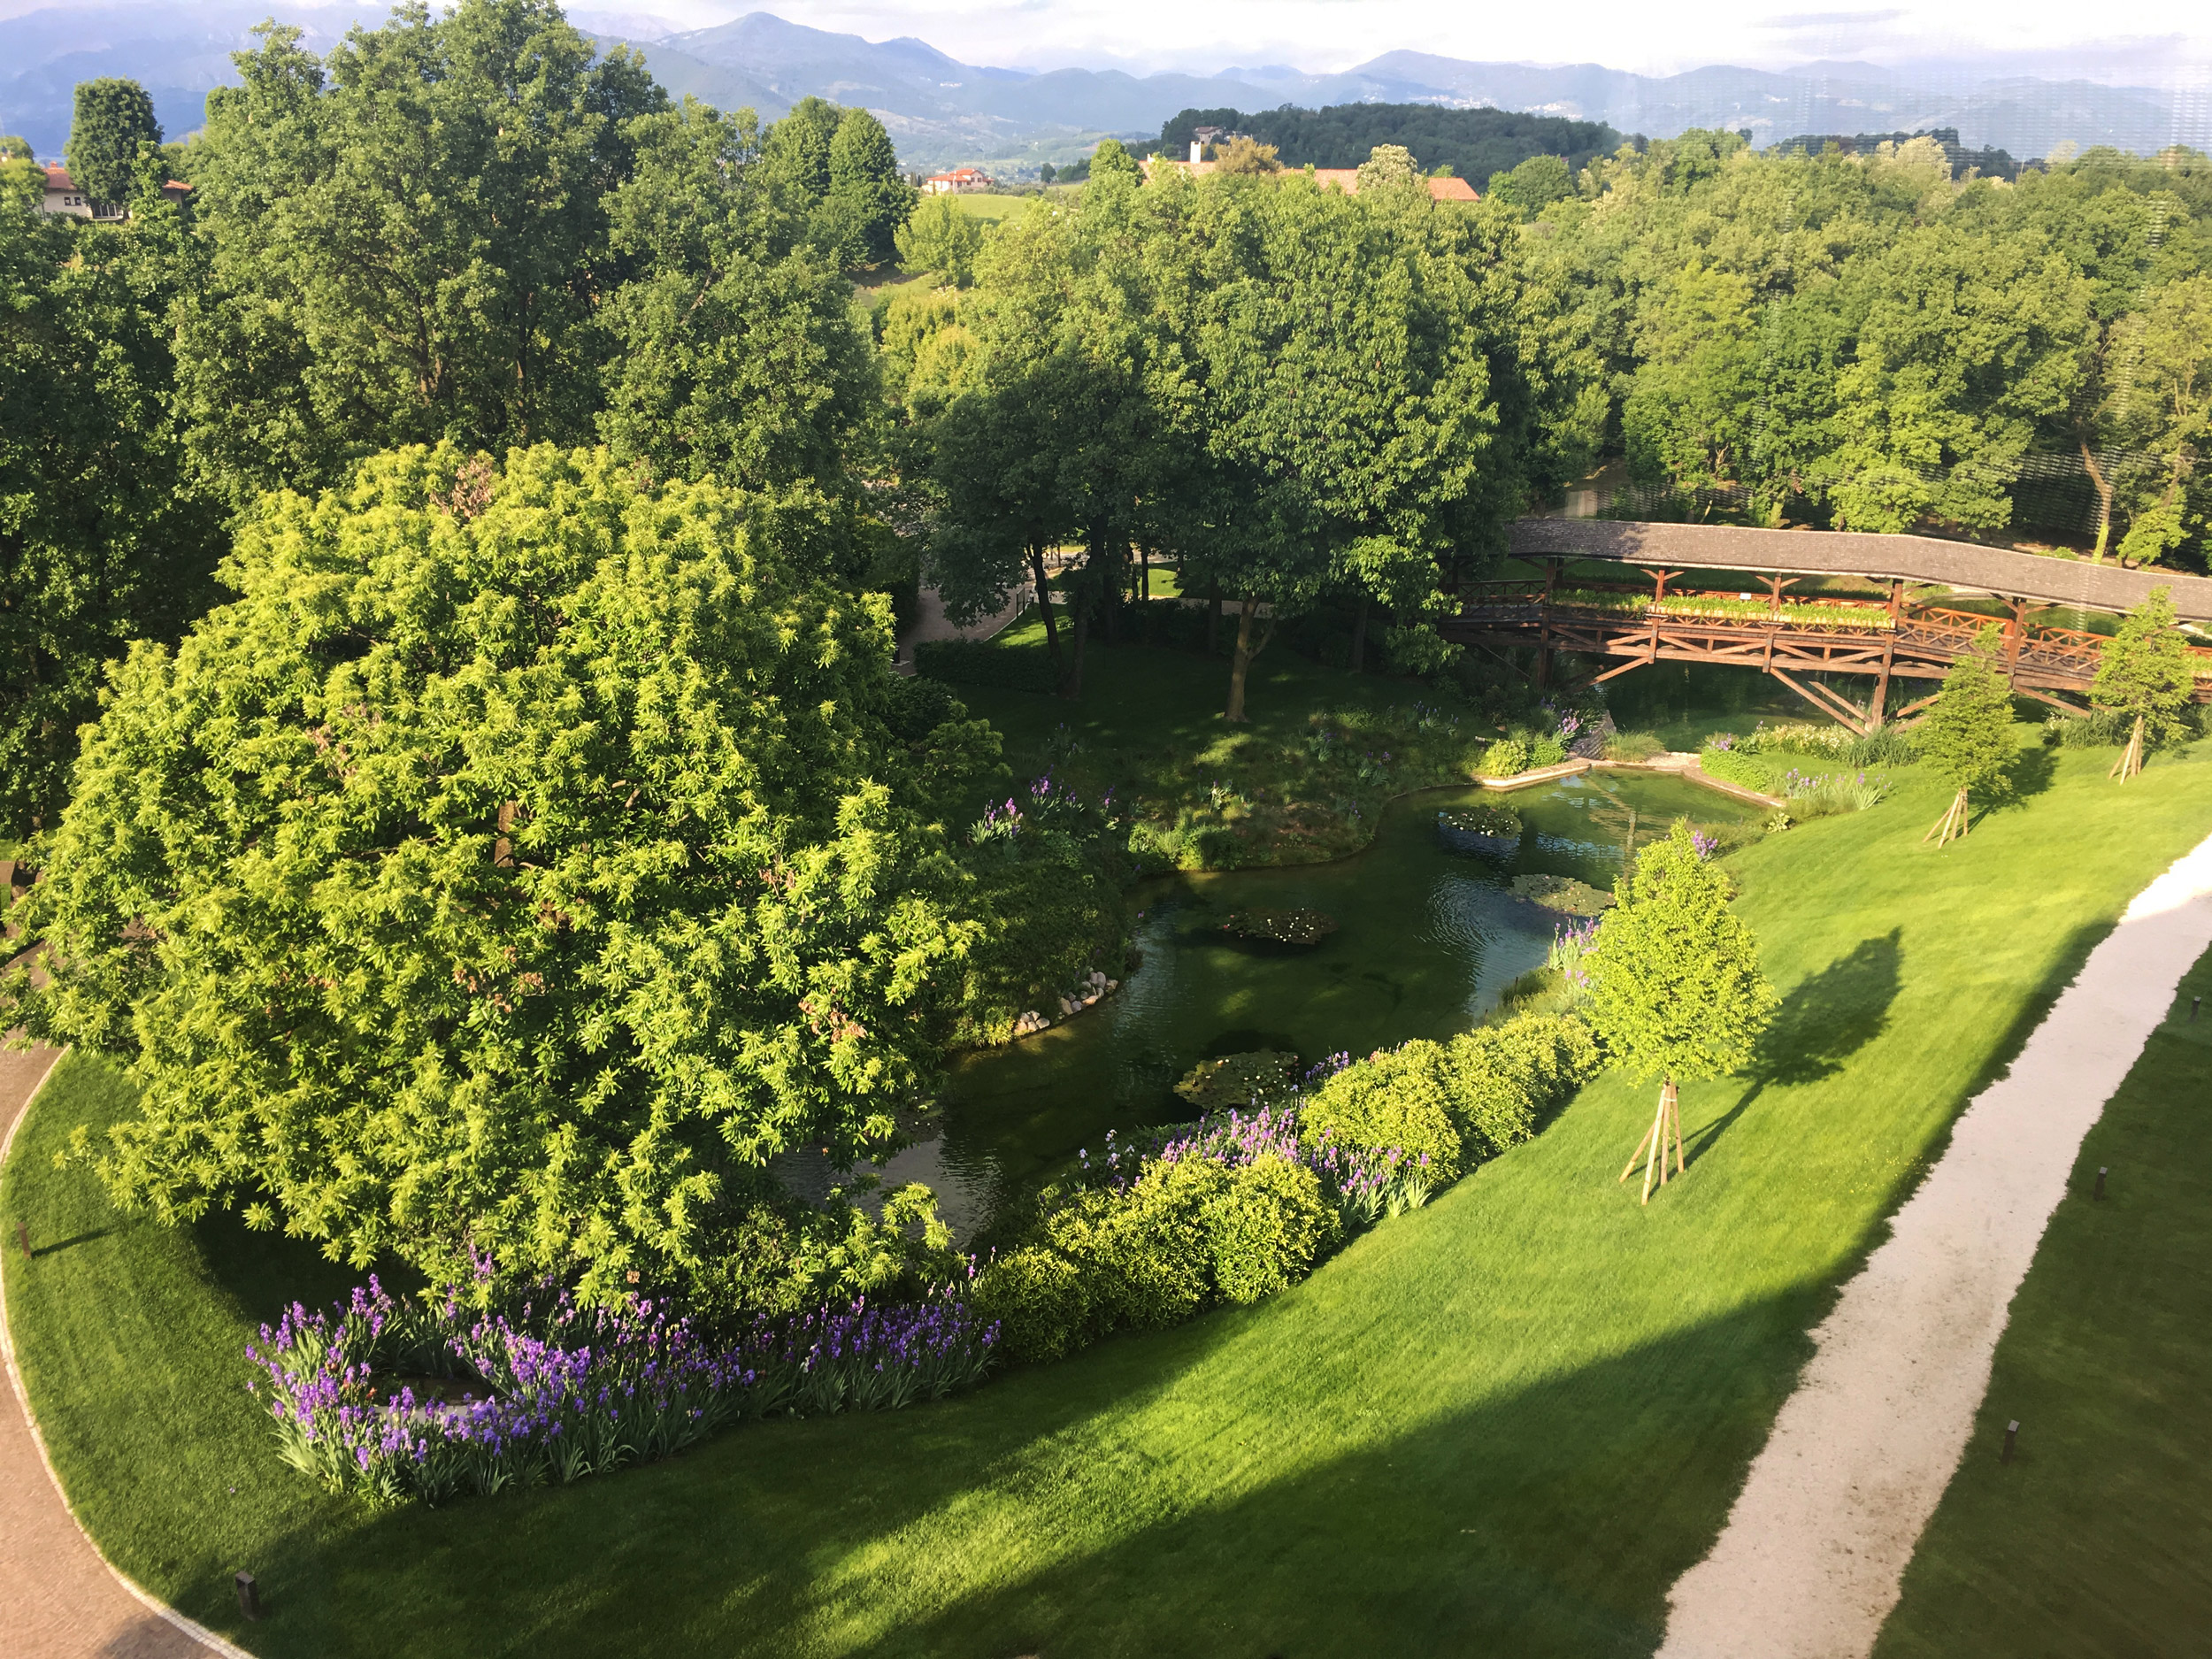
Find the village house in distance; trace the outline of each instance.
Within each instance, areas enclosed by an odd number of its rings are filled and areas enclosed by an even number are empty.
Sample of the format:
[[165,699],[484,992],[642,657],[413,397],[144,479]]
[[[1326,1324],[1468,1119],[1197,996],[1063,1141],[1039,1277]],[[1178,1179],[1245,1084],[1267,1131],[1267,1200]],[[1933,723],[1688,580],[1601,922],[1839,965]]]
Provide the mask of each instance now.
[[[129,218],[127,207],[120,204],[95,202],[79,188],[63,165],[49,164],[44,166],[45,180],[42,210],[48,214],[62,214],[83,219],[119,221]],[[191,186],[177,180],[168,180],[162,188],[165,199],[180,202],[188,194]]]
[[964,166],[931,175],[918,186],[924,194],[972,194],[987,193],[995,188],[995,180],[982,170],[971,166]]

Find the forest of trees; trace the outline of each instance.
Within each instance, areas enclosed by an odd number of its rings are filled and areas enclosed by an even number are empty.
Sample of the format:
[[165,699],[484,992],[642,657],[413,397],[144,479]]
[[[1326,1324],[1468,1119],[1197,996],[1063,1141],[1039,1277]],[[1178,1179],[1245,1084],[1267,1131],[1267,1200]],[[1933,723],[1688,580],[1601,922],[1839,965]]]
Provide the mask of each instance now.
[[1210,127],[1243,134],[1275,148],[1286,166],[1357,167],[1377,146],[1395,145],[1409,150],[1427,171],[1444,169],[1480,187],[1493,173],[1508,171],[1533,156],[1557,157],[1571,174],[1621,147],[1624,137],[1604,123],[1486,108],[1455,109],[1432,104],[1360,103],[1308,110],[1287,104],[1271,111],[1247,113],[1233,109],[1185,110],[1164,124],[1158,144],[1161,155],[1185,157],[1196,128]]
[[[2098,150],[2009,182],[1957,175],[1932,139],[1856,154],[1761,154],[1718,132],[1634,146],[1533,125],[1474,204],[1432,199],[1422,127],[1360,134],[1358,191],[1323,188],[1262,142],[1202,179],[1100,145],[1087,178],[984,233],[942,204],[920,217],[877,119],[809,98],[774,125],[668,97],[626,50],[599,54],[549,0],[465,0],[448,13],[411,4],[318,57],[270,25],[188,143],[164,143],[142,92],[89,82],[70,156],[131,211],[98,223],[42,214],[26,147],[0,144],[0,841],[42,833],[35,912],[61,976],[29,1009],[38,1033],[134,1054],[150,1110],[115,1178],[175,1214],[263,1193],[313,1234],[373,1253],[397,1214],[478,1213],[517,1263],[589,1238],[602,1262],[697,1260],[758,1161],[791,1145],[879,1146],[1011,929],[1118,937],[1097,813],[982,854],[951,829],[997,769],[997,739],[932,683],[894,677],[888,590],[924,568],[958,617],[1045,583],[1048,549],[1072,553],[1047,619],[1064,690],[1079,690],[1086,638],[1115,635],[1146,564],[1172,561],[1231,646],[1225,713],[1241,718],[1248,668],[1287,620],[1329,608],[1402,672],[1447,663],[1433,622],[1447,577],[1501,556],[1510,520],[1615,457],[1669,510],[1857,529],[2007,534],[2031,462],[2072,467],[2087,502],[2084,554],[2201,565],[2212,495],[2212,166],[2193,151],[2140,160]],[[851,277],[894,253],[949,280],[904,283],[864,310]],[[467,1150],[442,1138],[462,1122],[508,1126]]]

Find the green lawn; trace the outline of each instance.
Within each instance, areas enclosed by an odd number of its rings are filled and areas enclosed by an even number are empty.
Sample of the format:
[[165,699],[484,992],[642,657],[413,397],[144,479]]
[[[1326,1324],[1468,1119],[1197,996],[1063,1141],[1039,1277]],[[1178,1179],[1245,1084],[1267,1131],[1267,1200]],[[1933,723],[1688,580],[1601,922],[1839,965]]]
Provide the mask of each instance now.
[[[2060,1653],[2079,1659],[2205,1652],[2212,1634],[2212,1510],[2204,1491],[2212,1460],[2212,1414],[2205,1406],[2212,1356],[2212,1014],[2189,1019],[2191,997],[2212,996],[2212,956],[2184,979],[2169,1015],[2084,1143],[2073,1179],[2012,1309],[1972,1441],[1907,1574],[1904,1596],[1878,1648],[1878,1659]],[[2022,1423],[2018,1455],[2008,1467],[1997,1458],[2006,1422]],[[2105,1200],[2091,1197],[2098,1167],[2112,1171]]]
[[[246,1331],[289,1294],[327,1295],[342,1276],[223,1222],[172,1233],[111,1215],[87,1172],[52,1167],[70,1126],[124,1105],[100,1064],[73,1059],[40,1099],[0,1187],[0,1228],[24,1218],[42,1254],[5,1266],[15,1341],[57,1463],[86,1521],[126,1571],[257,1652],[280,1655],[1645,1655],[1658,1639],[1668,1585],[1706,1551],[1808,1348],[1805,1334],[1942,1141],[1954,1113],[2007,1058],[2133,892],[2212,826],[2212,757],[2159,765],[2124,790],[2104,781],[2107,755],[2033,753],[2026,801],[1942,853],[1920,844],[1944,792],[1909,770],[1888,804],[1770,836],[1732,860],[1786,1011],[1747,1079],[1684,1090],[1692,1169],[1645,1211],[1613,1179],[1650,1113],[1647,1092],[1601,1079],[1541,1134],[1419,1210],[1371,1233],[1291,1293],[901,1414],[751,1425],[670,1462],[566,1489],[373,1515],[324,1496],[280,1464],[244,1387]],[[2044,1372],[2079,1323],[2002,1354],[1999,1404],[2031,1425],[2008,1488],[2046,1545],[2008,1555],[1991,1528],[1994,1471],[1974,1471],[1937,1525],[1936,1560],[1900,1625],[1978,1630],[1946,1651],[1992,1652],[1958,1597],[2063,1600],[2024,1577],[2067,1548],[2063,1498],[2035,1494],[2093,1456],[2109,1498],[2178,1512],[2200,1492],[2202,1424],[2139,1420],[2124,1333],[2107,1332],[2112,1438]],[[2200,1264],[2202,1236],[2135,1234],[2203,1187],[2124,1111],[2091,1145],[2121,1178],[2106,1209],[2070,1212],[2054,1240],[2095,1232],[2098,1263],[2028,1295],[2073,1319],[2183,1319],[2201,1352],[2201,1306],[2123,1284],[2120,1261],[2148,1280],[2169,1257]],[[265,1585],[271,1618],[242,1628],[227,1583],[242,1565]],[[1274,719],[1308,670],[1275,659],[1256,703]],[[2146,1517],[2146,1553],[2194,1548],[2194,1536]],[[2022,1608],[2005,1623],[2048,1638],[2018,1651],[2075,1650]],[[1194,739],[1217,730],[1164,701],[1154,717]]]

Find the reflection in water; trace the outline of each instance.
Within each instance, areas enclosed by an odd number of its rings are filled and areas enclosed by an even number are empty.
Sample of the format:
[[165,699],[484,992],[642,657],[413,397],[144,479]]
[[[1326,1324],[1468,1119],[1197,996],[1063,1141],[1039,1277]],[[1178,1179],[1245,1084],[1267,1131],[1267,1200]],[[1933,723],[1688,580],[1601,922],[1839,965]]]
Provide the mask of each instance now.
[[[1508,859],[1447,851],[1432,833],[1435,812],[1479,798],[1479,791],[1430,792],[1395,803],[1369,852],[1327,865],[1156,879],[1141,887],[1135,944],[1142,961],[1117,995],[1064,1025],[1013,1046],[956,1056],[943,1096],[943,1132],[898,1154],[881,1170],[887,1180],[928,1183],[957,1235],[970,1237],[1008,1194],[1039,1183],[1110,1131],[1177,1121],[1191,1115],[1171,1086],[1200,1059],[1262,1048],[1295,1051],[1309,1064],[1340,1049],[1360,1055],[1413,1038],[1442,1039],[1469,1027],[1510,981],[1543,961],[1558,917],[1510,895],[1511,878],[1526,872],[1572,876],[1609,889],[1628,846],[1647,844],[1682,815],[1709,826],[1747,815],[1735,802],[1676,779],[1640,773],[1594,773],[1509,797],[1526,826],[1519,849]],[[1247,907],[1319,909],[1338,919],[1340,930],[1309,948],[1237,941],[1219,930],[1230,911]]]

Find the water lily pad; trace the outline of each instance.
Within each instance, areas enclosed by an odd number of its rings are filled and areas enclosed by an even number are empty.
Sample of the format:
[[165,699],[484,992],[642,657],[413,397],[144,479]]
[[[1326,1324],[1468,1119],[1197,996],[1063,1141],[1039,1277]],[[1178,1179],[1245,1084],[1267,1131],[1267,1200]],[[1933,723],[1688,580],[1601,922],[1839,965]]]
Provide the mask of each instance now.
[[1292,1094],[1299,1060],[1294,1054],[1275,1050],[1259,1050],[1201,1062],[1175,1086],[1175,1094],[1206,1112],[1279,1103]]
[[1515,895],[1552,910],[1581,917],[1594,917],[1615,902],[1611,895],[1575,879],[1553,875],[1532,874],[1517,877],[1511,884]]
[[1286,944],[1310,945],[1338,930],[1336,919],[1318,910],[1295,909],[1283,910],[1250,909],[1233,912],[1222,925],[1223,930],[1241,938]]
[[1524,827],[1518,813],[1504,804],[1480,803],[1472,806],[1439,811],[1436,822],[1440,841],[1455,850],[1497,853],[1512,851],[1518,845]]

